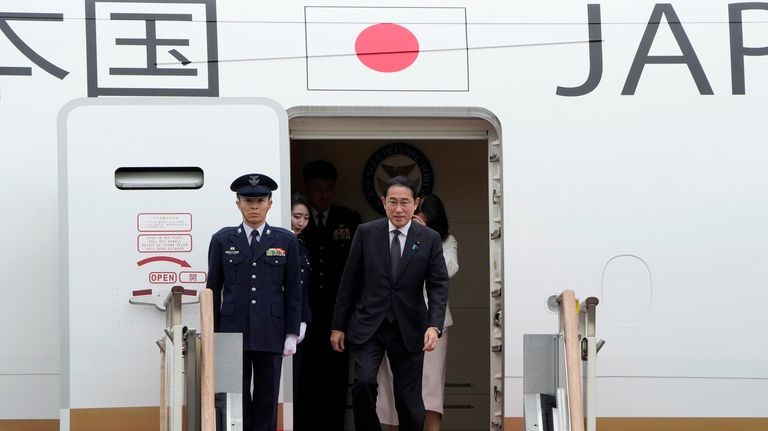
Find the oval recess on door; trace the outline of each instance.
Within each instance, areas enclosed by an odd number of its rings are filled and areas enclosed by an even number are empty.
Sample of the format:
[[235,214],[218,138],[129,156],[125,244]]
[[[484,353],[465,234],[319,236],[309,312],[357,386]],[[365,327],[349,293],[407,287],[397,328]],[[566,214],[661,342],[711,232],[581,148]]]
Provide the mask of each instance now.
[[627,327],[640,325],[647,319],[653,304],[653,287],[651,271],[647,263],[638,256],[630,254],[622,254],[613,257],[606,262],[603,269],[601,287],[602,295],[598,311],[614,324]]

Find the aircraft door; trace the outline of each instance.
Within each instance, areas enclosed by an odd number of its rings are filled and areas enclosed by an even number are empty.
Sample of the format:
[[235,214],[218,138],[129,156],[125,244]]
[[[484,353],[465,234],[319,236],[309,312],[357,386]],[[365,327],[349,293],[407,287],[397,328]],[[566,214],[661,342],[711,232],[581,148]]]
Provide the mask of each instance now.
[[[229,186],[235,177],[252,172],[267,174],[280,184],[266,222],[281,227],[288,221],[290,194],[286,111],[269,99],[167,98],[127,99],[80,99],[64,107],[59,118],[59,162],[62,296],[61,379],[62,429],[76,430],[77,417],[100,417],[102,422],[117,409],[126,408],[135,421],[142,411],[156,415],[159,398],[159,351],[155,343],[166,326],[165,314],[152,307],[130,305],[128,301],[135,291],[151,289],[156,292],[177,285],[196,292],[206,287],[208,245],[212,234],[224,226],[235,226],[243,220]],[[199,328],[199,308],[196,304],[183,306],[183,323],[191,328]]]

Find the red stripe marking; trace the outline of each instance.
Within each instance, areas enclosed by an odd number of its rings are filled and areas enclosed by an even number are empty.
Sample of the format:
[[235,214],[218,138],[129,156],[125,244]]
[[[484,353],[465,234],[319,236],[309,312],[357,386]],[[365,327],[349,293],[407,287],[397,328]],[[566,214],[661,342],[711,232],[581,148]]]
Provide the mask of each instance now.
[[152,295],[152,289],[145,289],[141,290],[136,290],[132,291],[132,295],[135,296],[139,296]]
[[178,264],[182,267],[192,268],[190,264],[184,260],[168,256],[156,256],[152,257],[146,258],[137,262],[138,266],[142,266],[148,263],[160,261],[165,261]]

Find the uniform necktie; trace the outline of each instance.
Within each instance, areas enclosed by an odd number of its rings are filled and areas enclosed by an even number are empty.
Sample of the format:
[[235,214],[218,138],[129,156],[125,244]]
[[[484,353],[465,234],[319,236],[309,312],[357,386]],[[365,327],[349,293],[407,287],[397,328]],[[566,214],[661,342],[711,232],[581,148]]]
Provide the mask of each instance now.
[[258,239],[259,235],[258,231],[254,229],[252,232],[251,247],[254,256],[256,255],[256,251],[258,244],[259,240]]
[[401,250],[399,238],[400,232],[399,230],[392,230],[394,237],[391,245],[390,252],[392,275],[393,281],[396,277],[401,259]]
[[324,221],[324,216],[323,212],[319,212],[317,217],[318,221],[318,228],[320,229],[324,229],[325,226]]

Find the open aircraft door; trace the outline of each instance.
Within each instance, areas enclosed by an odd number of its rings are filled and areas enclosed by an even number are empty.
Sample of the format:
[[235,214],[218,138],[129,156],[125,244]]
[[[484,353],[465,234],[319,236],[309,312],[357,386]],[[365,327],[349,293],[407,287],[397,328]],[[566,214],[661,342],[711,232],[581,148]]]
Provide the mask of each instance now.
[[[160,291],[178,285],[198,292],[206,286],[207,252],[210,236],[223,226],[234,226],[242,220],[229,187],[234,178],[254,171],[268,175],[279,183],[267,222],[279,226],[288,226],[290,198],[288,124],[285,110],[273,101],[259,98],[156,98],[80,99],[65,106],[58,117],[61,256],[61,430],[92,429],[99,424],[133,424],[156,420],[160,392],[158,340],[165,325],[165,314],[152,307],[129,305],[129,298],[137,291]],[[198,328],[199,308],[196,304],[183,306],[184,324]]]

